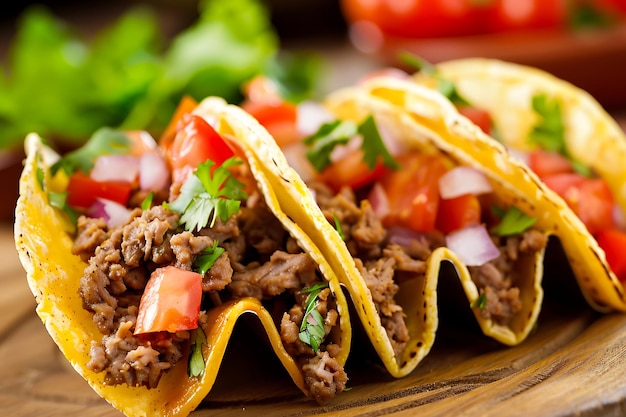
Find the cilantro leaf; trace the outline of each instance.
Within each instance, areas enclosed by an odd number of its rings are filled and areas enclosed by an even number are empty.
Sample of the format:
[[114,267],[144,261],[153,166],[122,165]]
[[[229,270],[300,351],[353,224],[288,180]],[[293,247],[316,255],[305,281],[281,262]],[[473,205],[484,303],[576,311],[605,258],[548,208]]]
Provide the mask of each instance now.
[[565,126],[560,102],[556,99],[550,101],[546,94],[538,94],[532,97],[532,107],[539,119],[537,123],[533,128],[529,135],[528,140],[531,144],[535,144],[546,151],[559,153],[571,161],[574,171],[590,178],[593,174],[590,168],[584,164],[574,159],[568,151],[565,139]]
[[378,162],[379,158],[382,158],[384,166],[394,169],[398,169],[400,166],[398,162],[394,159],[388,151],[377,128],[374,118],[370,115],[358,126],[358,132],[362,135],[363,139],[362,148],[364,152],[364,159],[370,169],[373,170]]
[[319,283],[309,288],[304,289],[300,292],[309,294],[305,304],[305,310],[300,328],[299,339],[312,347],[312,348],[316,353],[325,336],[325,331],[323,318],[320,313],[316,309],[319,294],[323,289],[328,287],[328,283]]
[[124,132],[106,127],[98,129],[87,142],[81,147],[65,155],[51,167],[51,172],[53,176],[59,169],[63,169],[69,176],[78,169],[88,173],[93,166],[95,159],[99,156],[107,154],[122,154],[130,152],[131,141]]
[[435,66],[427,60],[420,56],[405,51],[400,54],[400,60],[406,64],[414,68],[418,71],[422,71],[428,75],[434,76],[438,73]]
[[437,85],[438,91],[446,97],[454,104],[458,106],[470,106],[470,104],[458,91],[455,84],[451,81],[440,76],[436,76],[437,81]]
[[516,207],[510,207],[503,215],[499,224],[490,231],[499,236],[509,236],[522,233],[528,229],[536,223],[537,219],[532,217],[528,216]]
[[141,209],[145,211],[150,209],[151,208],[154,197],[154,192],[150,192],[144,199],[141,203]]
[[348,143],[350,139],[358,133],[358,128],[355,122],[335,120],[335,121],[323,124],[316,133],[304,140],[304,143],[310,147],[306,154],[307,157],[317,171],[320,172],[326,168],[331,162],[330,156],[334,148],[338,145],[344,145]]
[[342,240],[345,240],[345,235],[344,235],[340,221],[336,215],[333,215],[334,220],[335,228]]
[[75,226],[77,225],[77,221],[79,216],[76,210],[74,210],[67,202],[68,192],[58,192],[48,191],[48,200],[50,205],[64,212],[67,216],[71,223]]
[[546,94],[539,94],[532,97],[532,107],[539,119],[537,123],[533,128],[529,135],[528,139],[530,143],[538,145],[545,150],[562,154],[567,156],[567,152],[565,138],[565,128],[561,106],[557,99],[550,101]]
[[218,242],[215,240],[213,246],[210,246],[201,251],[194,263],[194,269],[200,274],[204,276],[211,268],[214,264],[217,259],[224,253],[225,249],[218,246]]
[[422,57],[406,52],[405,52],[399,57],[402,61],[420,71],[434,78],[437,82],[437,90],[450,100],[450,101],[456,105],[465,105],[469,106],[470,104],[458,91],[455,84],[451,81],[441,76],[434,65]]
[[363,152],[363,158],[370,169],[374,169],[381,157],[384,165],[393,169],[397,169],[399,165],[388,151],[377,128],[374,118],[370,115],[362,122],[358,125],[351,121],[344,121],[336,120],[322,125],[318,131],[304,140],[305,145],[309,146],[306,156],[318,172],[323,171],[327,166],[331,164],[331,154],[335,147],[339,145],[346,145],[355,135],[360,134],[362,138],[361,148]]
[[212,227],[218,217],[224,222],[239,210],[240,204],[247,196],[243,190],[244,185],[233,177],[228,168],[241,163],[238,157],[231,157],[215,168],[215,162],[208,160],[200,164],[193,173],[182,186],[180,196],[169,205],[170,209],[182,214],[179,220],[180,225],[185,225],[185,229],[189,231],[198,231],[207,226]]
[[486,305],[487,300],[486,295],[484,292],[480,294],[478,298],[477,298],[471,302],[470,307],[475,308],[484,309]]
[[198,327],[195,332],[195,337],[193,342],[190,346],[190,352],[188,366],[188,370],[189,376],[194,377],[200,376],[204,373],[205,369],[205,361],[202,352],[202,346],[207,344],[207,339],[205,334],[201,327]]

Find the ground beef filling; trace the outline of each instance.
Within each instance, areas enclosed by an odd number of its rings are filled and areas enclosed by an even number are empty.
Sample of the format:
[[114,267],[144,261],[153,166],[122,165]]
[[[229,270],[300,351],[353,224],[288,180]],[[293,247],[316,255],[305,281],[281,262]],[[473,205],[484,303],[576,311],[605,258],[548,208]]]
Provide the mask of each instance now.
[[[307,296],[298,291],[322,281],[311,256],[303,252],[259,198],[250,199],[254,204],[240,209],[239,214],[224,222],[217,221],[214,227],[195,233],[180,230],[178,226],[179,215],[159,205],[145,211],[135,209],[127,223],[118,228],[108,229],[105,220],[79,217],[73,252],[87,262],[79,289],[84,308],[93,313],[93,320],[104,337],[91,343],[89,369],[97,372],[106,372],[105,383],[156,387],[162,374],[184,357],[190,338],[190,331],[174,333],[162,332],[143,335],[133,335],[141,295],[150,275],[157,268],[171,265],[191,271],[196,255],[215,242],[226,250],[204,276],[202,286],[205,296],[203,308],[218,304],[228,299],[251,296],[260,299],[271,310],[271,302],[291,303],[294,307],[277,320],[284,345],[300,364],[313,397],[320,403],[326,402],[345,387],[347,376],[335,359],[341,348],[329,341],[316,352],[297,338]],[[323,318],[327,336],[339,322],[335,302],[328,288],[319,294],[317,308]],[[201,311],[200,324],[207,320]]]
[[[321,183],[308,184],[326,218],[334,225],[335,221],[339,221],[345,242],[370,291],[383,325],[397,355],[401,352],[409,339],[408,330],[405,323],[402,307],[393,300],[399,288],[397,284],[404,279],[424,277],[425,272],[425,262],[433,250],[445,244],[445,237],[439,232],[422,234],[408,242],[404,238],[396,240],[376,216],[368,200],[359,200],[353,191],[346,187],[336,194],[330,189]],[[507,324],[521,308],[519,289],[513,285],[510,275],[519,254],[540,251],[547,243],[546,235],[531,229],[522,235],[496,239],[496,245],[500,248],[501,256],[495,260],[478,267],[469,268],[473,280],[485,296],[486,301],[480,313],[483,317],[492,319],[499,324]]]

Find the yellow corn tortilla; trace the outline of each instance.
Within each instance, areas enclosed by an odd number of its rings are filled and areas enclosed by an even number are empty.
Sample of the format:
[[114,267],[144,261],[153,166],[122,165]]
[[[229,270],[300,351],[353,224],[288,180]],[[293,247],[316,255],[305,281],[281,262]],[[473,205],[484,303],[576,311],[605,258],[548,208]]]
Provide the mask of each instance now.
[[[526,66],[490,59],[473,58],[444,62],[436,66],[437,75],[454,83],[459,94],[474,106],[485,110],[490,114],[500,141],[511,150],[530,151],[533,145],[528,143],[528,136],[537,121],[537,116],[532,108],[532,97],[538,94],[544,94],[551,100],[556,100],[560,103],[565,125],[565,140],[568,151],[574,159],[589,167],[607,182],[618,205],[626,214],[626,135],[617,123],[589,93],[542,70]],[[604,252],[582,223],[573,218],[573,213],[561,209],[561,222],[555,222],[553,233],[559,237],[584,295],[591,306],[601,312],[616,311],[626,311],[625,285],[619,281],[608,266]],[[434,86],[434,78],[423,73],[415,74],[415,81],[430,86]],[[564,205],[552,192],[546,192],[547,197]]]
[[[234,326],[242,314],[255,314],[264,328],[273,350],[297,386],[308,396],[307,388],[300,367],[284,348],[278,331],[269,312],[256,299],[246,298],[230,302],[208,311],[208,321],[204,329],[208,344],[202,347],[206,364],[204,373],[198,378],[188,376],[186,356],[162,376],[157,388],[131,387],[124,384],[112,386],[104,383],[104,373],[95,373],[87,369],[91,340],[100,340],[101,335],[92,320],[91,313],[83,309],[78,287],[85,265],[79,257],[71,254],[73,240],[67,232],[72,227],[61,212],[49,205],[46,191],[42,189],[63,190],[68,179],[60,172],[54,178],[50,178],[49,167],[60,157],[44,144],[40,137],[32,133],[25,139],[26,161],[19,185],[21,193],[16,206],[15,241],[21,262],[26,271],[28,284],[37,301],[36,311],[56,344],[74,368],[98,394],[129,417],[150,416],[185,416],[195,409],[212,388]],[[350,349],[351,331],[346,300],[334,272],[313,242],[296,222],[280,210],[277,196],[263,167],[264,163],[257,159],[250,149],[253,145],[280,153],[279,148],[254,119],[220,99],[208,98],[194,111],[209,121],[220,134],[228,134],[241,144],[258,185],[270,208],[301,246],[317,262],[335,297],[340,318],[340,331],[333,341],[342,347],[337,361],[344,366]]]
[[[425,153],[441,153],[455,161],[459,166],[469,166],[483,173],[492,185],[497,204],[502,207],[515,206],[529,216],[539,218],[534,228],[546,234],[551,232],[549,216],[542,209],[543,200],[537,200],[539,192],[537,178],[522,165],[514,162],[501,146],[483,135],[477,127],[461,116],[447,99],[437,92],[408,81],[388,78],[375,78],[357,87],[347,88],[331,94],[326,101],[327,106],[335,116],[343,120],[360,121],[371,115],[376,119],[377,124],[391,130],[391,135],[401,140],[406,147]],[[479,307],[472,308],[476,319],[485,334],[507,345],[516,345],[525,339],[535,325],[543,299],[542,280],[544,251],[539,251],[535,255],[519,258],[511,278],[515,286],[519,286],[522,310],[516,314],[509,325],[502,325],[481,316]],[[445,260],[454,265],[470,305],[478,299],[479,292],[466,267],[449,248],[437,248],[428,260],[427,280],[436,283],[440,264]],[[348,280],[359,286],[362,280],[357,271],[346,271],[345,277],[338,273],[340,280]],[[350,254],[344,247],[335,256],[345,263]],[[399,300],[403,308],[410,308],[415,299]],[[505,178],[504,173],[517,179],[517,183]],[[415,318],[407,314],[407,323],[414,322]],[[527,189],[520,187],[520,183],[526,184]],[[411,371],[406,367],[401,374]],[[321,250],[326,253],[324,247],[320,245]],[[388,352],[378,352],[388,356]]]

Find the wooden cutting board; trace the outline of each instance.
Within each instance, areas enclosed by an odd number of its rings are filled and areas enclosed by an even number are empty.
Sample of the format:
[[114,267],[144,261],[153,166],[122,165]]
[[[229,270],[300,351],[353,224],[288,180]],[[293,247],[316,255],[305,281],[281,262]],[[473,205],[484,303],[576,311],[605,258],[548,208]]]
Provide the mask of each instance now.
[[[585,415],[617,416],[626,415],[626,314],[600,315],[590,310],[582,301],[569,273],[548,270],[555,277],[564,276],[546,289],[546,298],[537,329],[520,347],[504,347],[481,335],[469,312],[455,305],[456,282],[443,279],[439,286],[441,315],[440,329],[432,352],[411,375],[402,379],[391,379],[371,355],[368,342],[357,337],[353,345],[353,357],[348,363],[351,390],[343,393],[326,407],[320,407],[302,396],[266,349],[263,341],[255,338],[246,323],[237,328],[215,388],[192,416],[240,416],[244,415],[285,416],[329,415],[336,416],[448,416],[452,415],[475,416],[576,416]],[[0,250],[4,259],[0,267],[0,409],[3,416],[37,417],[50,416],[113,417],[122,415],[96,395],[60,354],[35,313],[35,304],[14,248],[11,228],[3,225],[0,229]]]

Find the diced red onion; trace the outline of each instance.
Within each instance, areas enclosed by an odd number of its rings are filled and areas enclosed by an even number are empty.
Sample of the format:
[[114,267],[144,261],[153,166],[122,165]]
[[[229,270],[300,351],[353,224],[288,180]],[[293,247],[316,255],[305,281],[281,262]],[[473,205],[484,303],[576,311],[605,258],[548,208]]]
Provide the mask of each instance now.
[[335,146],[331,152],[329,157],[331,162],[335,163],[340,161],[344,158],[356,151],[360,149],[362,144],[363,139],[361,135],[356,135],[349,140],[345,145],[341,145]]
[[87,212],[87,216],[95,218],[104,218],[107,222],[108,227],[111,228],[119,226],[125,223],[128,219],[130,212],[130,210],[123,205],[113,201],[99,198],[92,205]]
[[388,240],[390,244],[395,244],[404,247],[409,247],[413,241],[422,239],[424,235],[411,229],[403,227],[395,226],[387,229],[387,234]]
[[392,156],[396,157],[403,154],[407,152],[407,146],[403,143],[397,139],[397,137],[385,123],[381,123],[377,120],[377,127],[380,134],[382,140],[387,150]]
[[368,198],[369,201],[372,206],[374,212],[379,219],[383,219],[389,214],[390,210],[389,201],[386,193],[383,187],[379,182],[375,182],[370,191]]
[[307,159],[305,146],[301,141],[284,146],[282,149],[289,166],[293,168],[304,182],[308,182],[314,178],[316,174],[315,170],[310,161]]
[[446,236],[446,246],[459,257],[462,262],[468,266],[477,266],[482,265],[496,258],[500,255],[499,249],[495,246],[484,225],[477,225],[467,227],[451,233]]
[[321,104],[313,101],[304,101],[297,106],[297,116],[296,120],[297,126],[297,130],[304,136],[308,136],[314,134],[320,127],[324,123],[330,122],[335,119],[330,112]]
[[164,158],[156,152],[146,152],[140,157],[139,166],[139,175],[140,187],[142,190],[155,191],[165,190],[169,187],[170,181],[170,175]]
[[508,153],[516,159],[527,165],[528,165],[529,161],[529,154],[526,152],[517,149],[511,148],[507,148]]
[[439,180],[439,190],[441,198],[445,199],[449,199],[468,194],[478,195],[480,194],[492,192],[492,187],[484,174],[474,168],[462,166],[458,166],[446,172]]
[[612,216],[616,226],[622,230],[626,230],[626,217],[623,211],[622,210],[621,206],[620,206],[616,204],[613,207],[612,212]]
[[103,155],[97,158],[90,174],[91,178],[96,181],[122,181],[131,183],[135,181],[139,172],[139,160],[136,156],[115,154],[113,155]]

